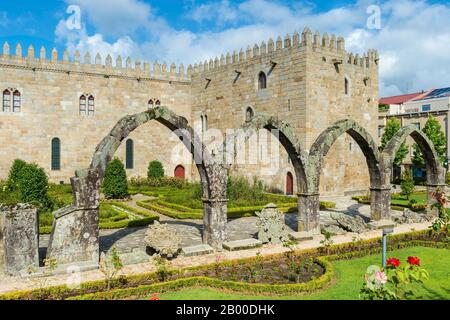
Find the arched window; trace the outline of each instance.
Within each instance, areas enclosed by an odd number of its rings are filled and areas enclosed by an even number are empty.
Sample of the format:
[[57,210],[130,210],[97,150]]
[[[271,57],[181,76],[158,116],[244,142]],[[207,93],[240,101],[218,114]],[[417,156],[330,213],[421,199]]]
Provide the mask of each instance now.
[[174,173],[175,178],[183,180],[185,180],[185,168],[181,165],[179,165],[175,168]]
[[21,95],[19,91],[17,90],[15,90],[13,94],[13,112],[20,112],[21,110]]
[[11,110],[11,94],[9,90],[4,90],[3,95],[3,112],[10,112]]
[[88,101],[88,114],[89,116],[94,115],[95,111],[95,100],[93,96],[91,95],[90,94]]
[[152,109],[154,106],[154,102],[151,98],[148,102],[148,109]]
[[58,138],[53,138],[51,142],[51,170],[52,170],[56,171],[61,169],[61,152],[60,139]]
[[85,95],[83,95],[80,97],[79,106],[79,112],[81,116],[86,115],[87,105],[87,100]]
[[247,123],[248,122],[252,121],[252,120],[254,116],[254,112],[252,108],[250,107],[249,106],[246,110],[246,115],[245,119]]
[[268,88],[267,87],[267,78],[265,73],[261,71],[259,74],[258,81],[258,87],[260,90]]
[[126,169],[134,169],[134,142],[132,139],[128,139],[126,142]]
[[155,105],[157,107],[161,106],[161,104],[160,100],[156,100]]

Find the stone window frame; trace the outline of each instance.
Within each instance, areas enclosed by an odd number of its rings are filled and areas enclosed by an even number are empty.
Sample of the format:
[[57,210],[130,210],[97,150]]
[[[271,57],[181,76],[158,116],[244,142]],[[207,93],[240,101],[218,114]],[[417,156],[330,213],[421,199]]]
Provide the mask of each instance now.
[[[251,106],[246,106],[244,114],[245,122],[250,122],[254,119],[255,115],[255,111],[253,107]],[[249,112],[250,110],[250,114]]]
[[60,171],[61,169],[61,139],[58,137],[54,137],[51,141],[51,171]]
[[95,96],[92,94],[88,93],[84,93],[80,95],[79,100],[79,115],[84,117],[88,117],[96,115],[95,114]]
[[15,88],[8,88],[2,91],[2,112],[7,113],[19,113],[21,112],[22,104],[22,96],[20,90],[19,90]]
[[151,98],[150,100],[149,98],[147,105],[148,105],[148,109],[150,110],[156,107],[160,107],[161,105],[161,100],[157,98]]
[[258,73],[257,78],[257,87],[258,91],[265,90],[268,88],[268,77],[266,72],[262,70]]

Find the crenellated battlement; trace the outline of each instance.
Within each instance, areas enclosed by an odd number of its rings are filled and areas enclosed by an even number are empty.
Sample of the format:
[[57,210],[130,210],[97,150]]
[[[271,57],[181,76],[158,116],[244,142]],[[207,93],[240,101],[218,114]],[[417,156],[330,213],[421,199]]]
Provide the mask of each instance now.
[[271,37],[267,43],[263,41],[260,45],[256,44],[252,47],[248,46],[246,50],[242,49],[238,51],[229,52],[218,57],[188,67],[187,75],[206,72],[216,70],[220,68],[243,63],[250,62],[254,59],[270,55],[289,50],[309,51],[321,58],[326,55],[330,55],[341,58],[341,62],[367,69],[373,67],[377,67],[379,58],[377,50],[370,50],[362,56],[355,54],[346,52],[345,47],[345,39],[341,36],[337,37],[334,33],[330,38],[326,32],[321,35],[319,31],[313,34],[309,28],[305,28],[301,35],[296,31],[292,36],[288,34],[283,38],[280,36],[274,41]]
[[54,47],[51,51],[48,59],[46,47],[41,47],[39,51],[39,57],[36,57],[35,50],[32,45],[29,46],[26,55],[23,54],[22,44],[16,44],[15,53],[12,53],[9,45],[6,41],[3,46],[3,51],[0,57],[0,65],[15,68],[38,70],[43,70],[55,72],[76,73],[102,76],[107,77],[134,78],[141,80],[175,81],[190,82],[190,78],[182,64],[177,67],[174,63],[169,66],[165,63],[161,64],[156,61],[152,64],[147,61],[142,62],[139,58],[133,63],[131,57],[127,57],[124,61],[120,55],[116,58],[114,63],[111,55],[109,53],[104,59],[98,52],[93,59],[91,55],[88,51],[82,58],[79,51],[75,51],[74,55],[71,58],[67,49],[62,53],[62,60],[59,59],[58,52]]

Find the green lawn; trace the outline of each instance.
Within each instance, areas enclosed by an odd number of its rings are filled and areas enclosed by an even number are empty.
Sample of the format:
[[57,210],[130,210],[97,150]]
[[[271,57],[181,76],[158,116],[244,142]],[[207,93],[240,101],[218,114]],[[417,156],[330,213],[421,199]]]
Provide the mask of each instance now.
[[[306,296],[286,296],[282,297],[250,296],[223,292],[216,290],[199,288],[182,290],[181,291],[162,294],[158,297],[163,300],[263,300],[272,299],[295,300],[351,300],[358,299],[359,291],[363,283],[363,278],[367,267],[373,264],[380,264],[381,257],[377,255],[346,261],[338,261],[334,263],[336,275],[336,283],[326,290],[322,292]],[[421,258],[423,266],[430,272],[430,279],[425,283],[424,288],[418,291],[419,298],[428,300],[437,299],[450,299],[450,251],[445,249],[425,248],[417,247],[415,248],[409,248],[389,253],[389,257],[397,257],[404,263],[407,256],[417,256]]]
[[423,192],[421,193],[415,193],[411,195],[409,200],[405,197],[407,196],[399,195],[393,195],[392,198],[391,203],[392,205],[403,206],[408,207],[411,200],[415,200],[417,204],[427,204],[428,198],[428,197],[427,193]]

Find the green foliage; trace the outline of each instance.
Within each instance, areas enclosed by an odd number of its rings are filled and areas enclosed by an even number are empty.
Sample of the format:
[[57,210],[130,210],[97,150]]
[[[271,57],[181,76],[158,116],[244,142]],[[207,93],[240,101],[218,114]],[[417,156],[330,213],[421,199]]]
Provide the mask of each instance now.
[[108,165],[105,172],[105,177],[103,183],[103,192],[107,199],[123,199],[129,197],[128,189],[128,185],[125,168],[123,163],[118,158],[114,158]]
[[[387,123],[381,140],[382,144],[382,150],[384,149],[393,137],[401,128],[401,124],[399,120],[395,118],[390,118]],[[402,143],[402,144],[397,153],[396,154],[394,161],[394,165],[400,166],[408,154],[408,148],[406,144],[407,143]]]
[[446,184],[449,185],[450,185],[450,172],[447,172],[446,175]]
[[406,168],[402,174],[401,185],[402,195],[406,196],[407,200],[410,200],[411,195],[414,193],[415,189],[415,185],[411,170]]
[[265,194],[265,190],[264,183],[259,179],[255,177],[253,178],[253,182],[251,185],[245,177],[235,177],[229,176],[227,183],[227,188],[228,196],[230,200],[258,200],[263,199]]
[[111,283],[119,273],[122,270],[123,266],[121,259],[115,247],[113,247],[109,256],[108,256],[103,252],[100,257],[99,269],[103,274],[105,278],[105,281],[107,285],[107,291],[111,290]]
[[[446,141],[446,137],[438,120],[430,114],[428,119],[423,129],[422,130],[425,134],[431,141],[433,144],[439,159],[442,164],[443,164],[448,160],[446,155],[447,151]],[[413,146],[414,151],[413,153],[412,162],[417,166],[425,167],[425,160],[419,146],[415,143]]]
[[142,190],[147,190],[150,188],[157,188],[168,187],[178,189],[184,189],[190,187],[191,184],[185,180],[175,178],[171,177],[162,177],[160,178],[132,178],[130,181],[130,187],[138,192]]
[[25,161],[19,159],[15,159],[10,169],[7,182],[7,186],[9,190],[9,191],[13,191],[18,190],[20,182],[21,182],[22,178],[22,174],[23,170],[27,164]]
[[163,178],[164,176],[164,170],[163,166],[161,162],[155,160],[149,163],[147,177],[150,179],[156,179]]
[[20,201],[26,203],[39,203],[42,209],[48,209],[52,208],[52,202],[48,194],[49,185],[48,182],[48,178],[44,170],[36,164],[26,164],[22,169],[20,173],[20,178],[18,186],[20,191]]

